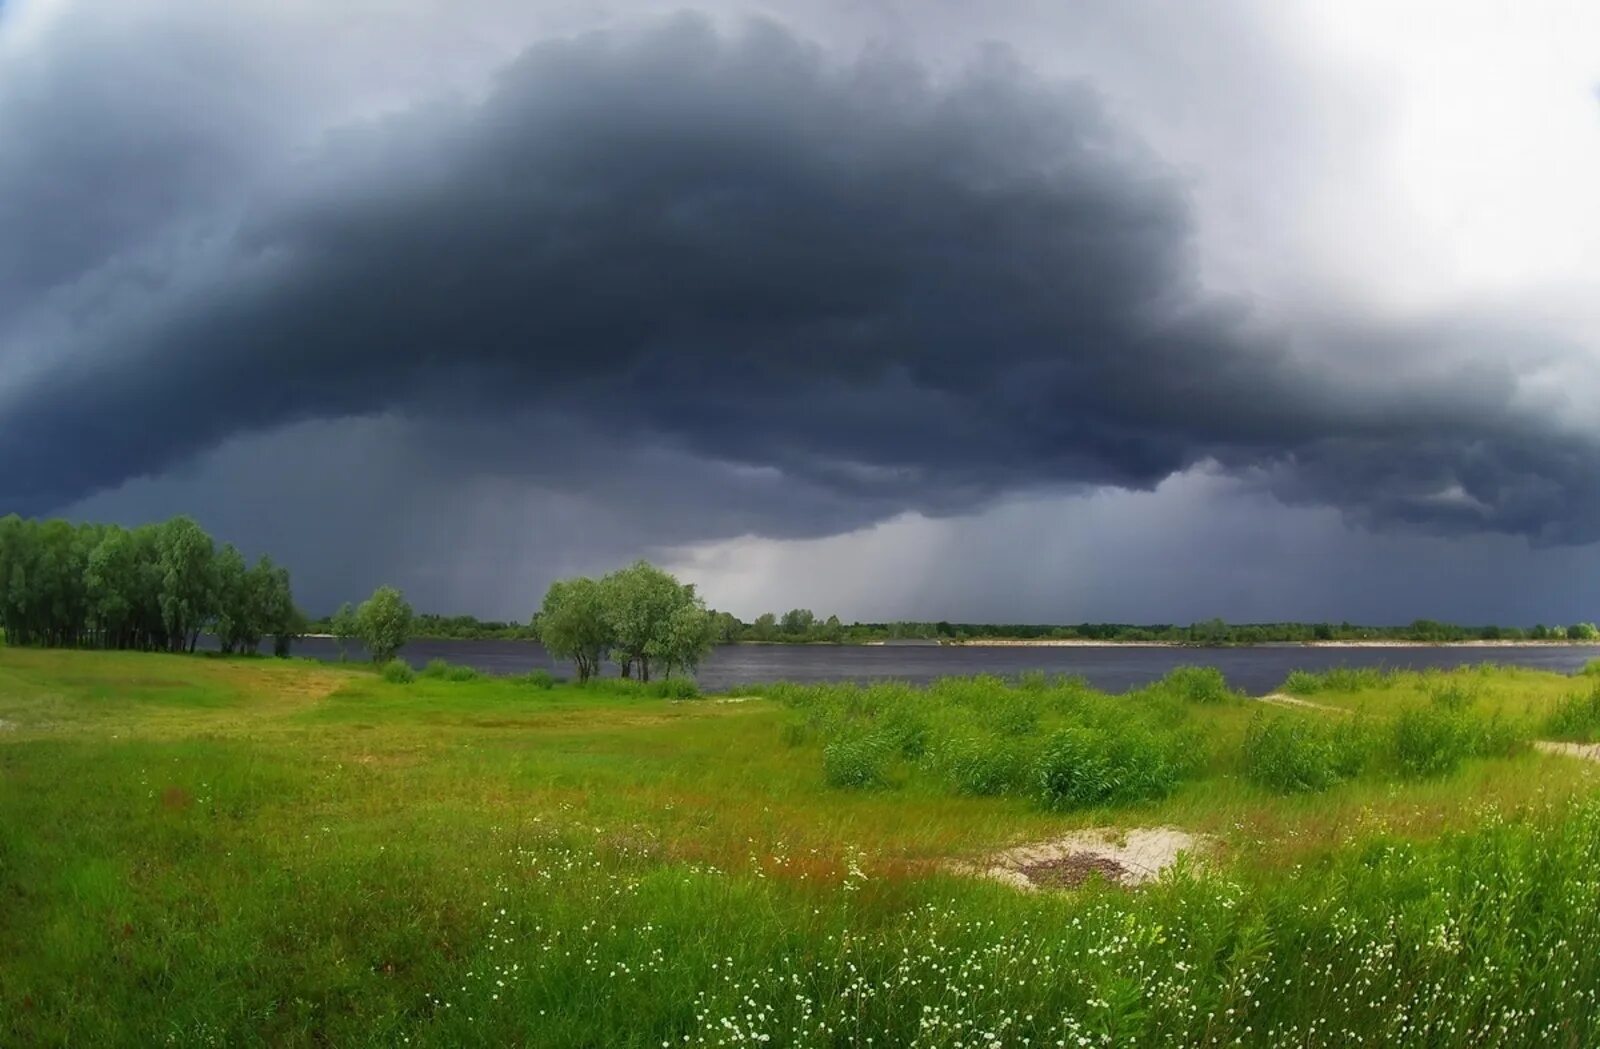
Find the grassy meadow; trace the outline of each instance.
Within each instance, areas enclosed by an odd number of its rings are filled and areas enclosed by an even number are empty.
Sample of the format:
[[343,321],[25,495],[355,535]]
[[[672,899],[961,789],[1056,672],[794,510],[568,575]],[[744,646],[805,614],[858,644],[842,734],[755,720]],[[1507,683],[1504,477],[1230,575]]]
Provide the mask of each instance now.
[[[415,676],[294,661],[0,648],[0,1045],[1014,1046],[1165,1045],[1595,1045],[1600,1025],[1600,764],[1535,750],[1531,740],[1600,740],[1600,678],[1486,667],[1448,673],[1294,675],[1270,701],[1232,694],[1215,674],[1191,669],[1127,696],[1104,696],[1071,679],[957,679],[922,688],[776,685],[693,699],[680,686],[566,685],[545,678],[493,679],[442,666]],[[1203,836],[1207,848],[1151,885],[1130,889],[1094,877],[1075,890],[1029,892],[953,870],[952,864],[1085,827],[1166,827]]]

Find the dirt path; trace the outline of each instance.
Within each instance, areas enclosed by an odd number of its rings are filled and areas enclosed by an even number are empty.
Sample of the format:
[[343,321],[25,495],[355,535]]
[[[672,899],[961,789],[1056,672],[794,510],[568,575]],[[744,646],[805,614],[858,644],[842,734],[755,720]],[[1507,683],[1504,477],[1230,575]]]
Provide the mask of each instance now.
[[1569,742],[1536,740],[1533,744],[1534,748],[1542,752],[1573,757],[1589,761],[1600,762],[1600,744],[1581,744]]
[[1352,713],[1348,709],[1327,704],[1315,702],[1283,693],[1276,692],[1259,697],[1259,701],[1269,703],[1307,709],[1344,714]]

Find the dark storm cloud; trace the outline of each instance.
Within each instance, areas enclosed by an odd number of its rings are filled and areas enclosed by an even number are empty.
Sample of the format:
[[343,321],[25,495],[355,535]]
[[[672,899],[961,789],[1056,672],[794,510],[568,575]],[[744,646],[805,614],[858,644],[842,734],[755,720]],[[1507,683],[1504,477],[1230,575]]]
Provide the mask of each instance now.
[[[1146,488],[1205,459],[1252,477],[1286,500],[1332,504],[1371,523],[1519,533],[1558,543],[1600,536],[1597,442],[1522,406],[1508,353],[1371,335],[1355,348],[1258,331],[1243,306],[1207,301],[1194,286],[1190,220],[1182,184],[1117,130],[1087,86],[1044,84],[996,53],[949,83],[885,54],[840,66],[770,23],[726,37],[688,17],[642,33],[599,35],[536,46],[500,74],[483,100],[450,100],[336,134],[274,195],[255,195],[131,276],[80,278],[59,315],[15,329],[42,343],[0,392],[0,503],[43,511],[136,476],[158,473],[233,435],[301,421],[396,411],[457,433],[463,469],[507,470],[572,488],[607,483],[584,434],[724,463],[741,530],[821,535],[909,508],[935,514],[969,510],[1008,490],[1093,484]],[[5,216],[46,260],[27,272],[53,282],[85,263],[76,246],[109,240],[92,211],[80,240],[71,209]],[[1440,368],[1387,383],[1339,362],[1420,355]],[[557,411],[582,423],[524,439],[518,421]],[[730,534],[715,498],[689,502],[708,536]]]

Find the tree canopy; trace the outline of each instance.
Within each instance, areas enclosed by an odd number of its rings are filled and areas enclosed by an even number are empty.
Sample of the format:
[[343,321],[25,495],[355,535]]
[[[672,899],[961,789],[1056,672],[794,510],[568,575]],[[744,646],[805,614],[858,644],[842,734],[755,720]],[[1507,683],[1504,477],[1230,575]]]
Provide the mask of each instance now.
[[215,630],[225,651],[255,651],[263,636],[275,636],[279,653],[285,654],[303,619],[294,606],[288,573],[264,557],[251,569],[231,544],[218,551],[212,537],[187,516],[129,530],[115,525],[75,524],[59,519],[39,521],[12,515],[0,519],[0,624],[8,643],[21,645],[193,651],[202,632]]
[[648,683],[654,670],[669,678],[675,672],[692,673],[713,643],[719,626],[727,627],[708,612],[692,584],[683,584],[670,574],[642,560],[599,579],[578,578],[559,581],[551,585],[536,621],[540,638],[552,654],[575,662],[581,682],[596,674],[608,653],[623,674]]
[[552,655],[570,660],[575,664],[580,682],[585,682],[597,674],[613,640],[600,584],[592,579],[579,577],[555,582],[549,588],[536,621],[540,640]]
[[380,586],[355,612],[355,631],[374,662],[383,663],[391,660],[410,637],[414,612],[399,590],[388,586]]

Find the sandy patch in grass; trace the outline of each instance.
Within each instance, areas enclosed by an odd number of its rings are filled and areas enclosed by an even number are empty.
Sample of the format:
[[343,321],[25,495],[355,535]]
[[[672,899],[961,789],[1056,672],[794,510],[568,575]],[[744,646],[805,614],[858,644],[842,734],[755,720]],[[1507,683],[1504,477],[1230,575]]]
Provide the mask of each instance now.
[[1535,740],[1533,744],[1534,748],[1542,752],[1569,756],[1591,761],[1600,762],[1600,744],[1583,744],[1567,742]]
[[1299,708],[1344,714],[1351,713],[1348,709],[1308,700],[1283,693],[1274,692],[1259,698],[1261,702],[1290,706]]
[[986,857],[977,862],[952,865],[959,872],[991,878],[1024,890],[1075,887],[1097,874],[1116,884],[1137,885],[1156,880],[1184,854],[1202,851],[1208,842],[1203,838],[1172,827],[1145,828],[1097,828],[1075,832],[1051,841],[1023,845]]

